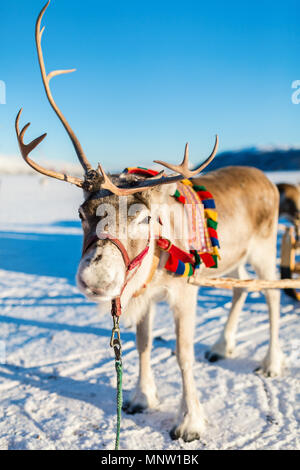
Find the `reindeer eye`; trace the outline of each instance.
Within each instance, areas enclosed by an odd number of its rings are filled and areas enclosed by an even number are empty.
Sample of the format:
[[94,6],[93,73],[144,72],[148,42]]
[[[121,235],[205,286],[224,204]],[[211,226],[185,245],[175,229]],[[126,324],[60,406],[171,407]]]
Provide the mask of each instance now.
[[151,216],[148,216],[144,218],[140,223],[141,224],[149,224],[151,220]]

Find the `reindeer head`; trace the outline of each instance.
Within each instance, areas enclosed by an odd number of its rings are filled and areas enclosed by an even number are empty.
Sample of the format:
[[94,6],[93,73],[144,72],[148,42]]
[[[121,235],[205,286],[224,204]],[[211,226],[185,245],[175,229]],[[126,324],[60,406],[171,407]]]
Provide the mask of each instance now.
[[[55,102],[50,89],[50,80],[58,75],[74,72],[75,70],[59,70],[46,73],[41,43],[44,26],[41,30],[42,17],[50,4],[49,0],[38,16],[35,33],[39,64],[46,95],[52,107],[68,133],[84,172],[84,178],[73,177],[69,175],[48,170],[42,167],[29,158],[30,154],[46,136],[45,133],[28,144],[24,144],[24,135],[30,123],[26,124],[20,132],[19,124],[22,108],[18,113],[15,124],[18,141],[21,153],[28,165],[41,174],[74,184],[84,190],[84,202],[79,209],[84,235],[83,251],[77,274],[77,284],[84,294],[98,301],[110,299],[120,296],[125,287],[134,276],[134,288],[138,289],[145,281],[151,266],[154,250],[154,240],[157,220],[152,208],[154,200],[156,207],[161,201],[161,196],[169,193],[171,185],[185,178],[190,178],[199,174],[214,158],[218,145],[217,135],[214,148],[208,159],[194,170],[188,169],[188,143],[185,149],[184,159],[180,165],[173,165],[160,161],[156,161],[176,173],[166,176],[164,171],[152,177],[135,177],[124,174],[112,176],[107,175],[101,164],[94,170],[90,164],[74,132]],[[114,230],[111,229],[110,210],[114,218]],[[143,269],[139,269],[143,263]]]

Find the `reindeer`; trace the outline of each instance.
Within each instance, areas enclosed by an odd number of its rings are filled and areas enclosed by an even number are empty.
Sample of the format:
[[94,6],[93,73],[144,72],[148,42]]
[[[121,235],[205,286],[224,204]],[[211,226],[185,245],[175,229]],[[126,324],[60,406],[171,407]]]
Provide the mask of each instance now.
[[279,215],[286,217],[289,221],[294,222],[300,219],[300,185],[298,185],[287,183],[278,183],[277,186],[280,196]]
[[[123,311],[124,318],[129,318],[136,323],[138,353],[140,362],[138,383],[125,407],[127,413],[141,412],[147,408],[155,408],[159,403],[150,361],[152,342],[152,327],[156,302],[163,300],[168,302],[173,312],[176,327],[177,359],[182,375],[183,390],[180,410],[171,433],[171,438],[187,441],[197,440],[204,431],[206,419],[198,398],[193,374],[194,348],[193,342],[198,288],[188,283],[186,278],[176,277],[162,268],[165,252],[158,251],[156,242],[164,215],[161,208],[172,206],[175,212],[171,225],[175,226],[178,219],[184,220],[183,206],[172,198],[178,182],[185,178],[205,186],[214,196],[219,216],[219,233],[222,257],[217,269],[200,268],[200,275],[206,277],[222,276],[231,273],[242,279],[245,275],[245,263],[251,263],[260,278],[275,280],[276,242],[279,196],[277,188],[259,170],[248,167],[228,167],[200,176],[217,152],[218,138],[209,158],[193,170],[189,170],[187,145],[183,161],[179,166],[157,161],[175,173],[168,175],[163,172],[152,178],[134,177],[124,174],[109,176],[101,165],[94,171],[77,138],[66,119],[54,101],[50,88],[50,81],[53,77],[73,70],[46,72],[41,44],[42,33],[41,22],[50,1],[42,9],[36,24],[36,44],[43,83],[49,102],[67,131],[84,171],[84,179],[48,170],[40,166],[28,156],[46,136],[46,133],[26,145],[23,140],[28,124],[20,131],[19,122],[22,110],[18,113],[15,125],[20,151],[26,163],[41,174],[73,184],[82,189],[84,201],[79,210],[84,236],[82,257],[77,270],[77,285],[86,297],[100,304],[118,299]],[[270,329],[269,348],[260,368],[265,375],[274,376],[281,373],[282,357],[278,339],[279,319],[279,292],[268,289],[265,293],[269,309]],[[239,315],[247,294],[243,289],[234,289],[231,309],[223,334],[206,355],[209,361],[232,357],[235,350],[235,337]],[[128,209],[127,220],[118,223],[121,231],[129,220],[131,227],[131,235],[120,239],[108,232],[101,206],[110,204],[119,216],[120,204],[126,198]],[[186,239],[171,239],[180,249],[188,250]],[[135,204],[142,204],[143,210],[128,214]],[[99,233],[98,224],[104,221],[103,233]],[[134,236],[142,230],[143,236]]]

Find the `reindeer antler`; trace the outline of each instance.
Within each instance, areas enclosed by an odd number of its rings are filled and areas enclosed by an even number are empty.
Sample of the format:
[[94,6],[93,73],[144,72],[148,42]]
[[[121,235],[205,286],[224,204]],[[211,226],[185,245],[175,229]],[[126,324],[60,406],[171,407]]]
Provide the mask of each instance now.
[[[47,97],[52,107],[65,128],[72,142],[80,162],[86,174],[93,169],[90,163],[89,163],[77,138],[64,116],[56,104],[50,89],[50,80],[54,77],[63,74],[74,72],[76,69],[68,70],[60,70],[52,71],[47,76],[41,44],[42,37],[45,27],[41,28],[41,22],[45,12],[50,4],[50,0],[49,0],[40,13],[36,22],[35,35],[38,58],[43,82]],[[32,161],[28,156],[31,151],[40,144],[47,134],[44,134],[27,145],[23,142],[24,135],[30,124],[30,123],[25,125],[21,132],[19,130],[19,122],[22,111],[22,108],[18,114],[15,123],[17,136],[21,153],[25,161],[35,170],[47,176],[72,183],[80,187],[83,187],[84,181],[78,178],[69,176],[65,174],[52,171],[44,168]]]
[[72,142],[80,162],[86,174],[92,167],[87,158],[82,148],[80,143],[68,122],[56,104],[53,98],[50,87],[50,81],[53,77],[64,74],[72,73],[76,71],[76,69],[62,70],[51,71],[47,76],[41,44],[42,37],[45,27],[41,28],[41,22],[46,11],[51,1],[49,0],[40,13],[37,20],[35,33],[36,43],[37,50],[41,73],[44,86],[50,104],[62,123],[66,130]]
[[167,163],[162,161],[157,160],[153,161],[158,164],[162,165],[182,175],[186,178],[190,178],[197,175],[206,168],[209,164],[214,158],[216,154],[218,146],[219,139],[217,134],[216,136],[215,143],[213,150],[211,154],[200,166],[193,170],[189,170],[188,166],[189,162],[189,146],[187,142],[185,149],[184,158],[180,165],[175,165]]
[[79,187],[82,187],[84,182],[79,178],[69,176],[65,174],[46,169],[42,167],[30,159],[28,155],[43,141],[47,134],[46,133],[35,139],[28,144],[24,144],[23,139],[26,131],[30,125],[30,123],[27,123],[20,132],[19,127],[19,122],[22,111],[22,108],[18,114],[15,123],[15,127],[20,150],[23,157],[27,164],[35,170],[44,175],[61,180],[72,183]]
[[162,165],[180,174],[176,175],[165,176],[160,174],[153,178],[146,179],[136,186],[131,188],[121,188],[116,186],[105,172],[100,163],[97,169],[103,178],[103,181],[100,186],[119,196],[125,196],[150,189],[152,187],[164,184],[170,184],[182,180],[183,177],[188,179],[197,175],[206,168],[216,155],[218,144],[218,135],[216,135],[216,139],[213,151],[209,157],[198,167],[194,170],[188,170],[189,150],[188,144],[186,144],[184,158],[180,165],[174,165],[155,160],[154,162]]
[[159,174],[141,181],[136,186],[127,188],[122,188],[115,185],[111,180],[104,170],[101,164],[98,165],[98,170],[104,180],[101,184],[101,189],[107,189],[112,193],[118,196],[126,196],[151,189],[153,187],[164,184],[170,184],[182,180],[182,176],[179,175],[166,177],[163,171],[159,173]]

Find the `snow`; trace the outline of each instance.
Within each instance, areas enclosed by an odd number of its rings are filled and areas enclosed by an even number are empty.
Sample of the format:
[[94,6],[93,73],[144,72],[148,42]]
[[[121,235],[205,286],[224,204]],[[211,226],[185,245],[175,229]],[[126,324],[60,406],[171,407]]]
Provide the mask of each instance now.
[[266,173],[269,179],[276,184],[282,183],[299,184],[300,182],[300,171],[283,171],[277,172],[273,171],[275,172],[268,172]]
[[[114,444],[116,417],[115,391],[116,383],[113,355],[109,343],[112,325],[110,315],[100,315],[98,307],[85,299],[76,288],[74,278],[81,248],[81,228],[76,216],[82,195],[77,188],[53,180],[42,185],[39,176],[1,176],[0,245],[0,322],[0,449],[112,449]],[[181,390],[181,379],[175,356],[175,337],[172,316],[166,304],[158,305],[154,331],[154,342],[152,362],[160,398],[159,408],[142,414],[122,416],[121,449],[299,449],[299,410],[300,330],[299,321],[300,305],[281,294],[281,344],[287,359],[286,368],[281,378],[269,379],[252,373],[266,352],[268,341],[268,321],[267,308],[263,297],[260,293],[250,294],[240,320],[236,358],[211,364],[204,359],[204,353],[218,337],[226,320],[231,300],[229,291],[203,288],[199,292],[195,341],[195,378],[208,423],[206,431],[200,440],[189,443],[171,440],[168,433],[172,426],[174,415],[179,405]],[[122,325],[122,337],[124,352],[124,394],[126,398],[137,380],[138,366],[134,328],[127,329]],[[299,181],[299,173],[290,173],[289,180]],[[285,175],[277,174],[275,179],[281,180]]]

